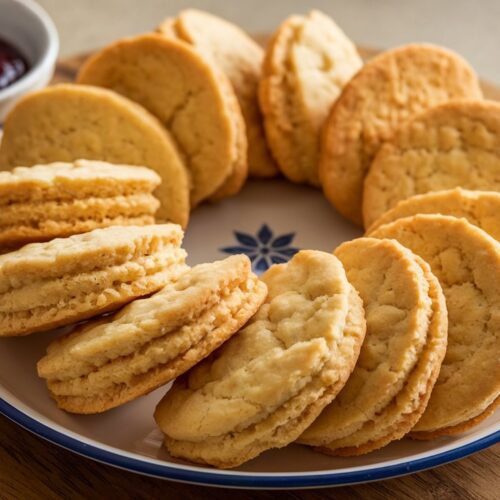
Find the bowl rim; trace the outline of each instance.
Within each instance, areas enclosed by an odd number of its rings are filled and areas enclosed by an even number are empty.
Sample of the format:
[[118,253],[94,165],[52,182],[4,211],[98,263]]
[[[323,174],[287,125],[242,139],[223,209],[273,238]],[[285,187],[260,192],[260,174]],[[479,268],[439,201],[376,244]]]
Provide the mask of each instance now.
[[33,0],[11,0],[12,3],[20,4],[33,13],[40,23],[47,34],[48,38],[47,46],[44,52],[25,75],[15,82],[0,91],[0,101],[7,100],[28,90],[40,80],[46,72],[50,70],[55,64],[59,49],[59,38],[57,30],[54,23],[48,13],[37,3]]

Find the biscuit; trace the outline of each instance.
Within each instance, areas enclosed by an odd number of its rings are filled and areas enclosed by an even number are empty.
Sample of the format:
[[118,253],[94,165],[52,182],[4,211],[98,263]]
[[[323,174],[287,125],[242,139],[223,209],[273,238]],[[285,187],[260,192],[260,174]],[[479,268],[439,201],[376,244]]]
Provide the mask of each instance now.
[[98,160],[112,163],[145,166],[153,169],[160,175],[162,182],[155,192],[161,203],[157,217],[186,226],[189,216],[189,193],[187,172],[169,135],[157,120],[139,105],[111,91],[88,86],[65,84],[58,84],[30,94],[19,101],[6,118],[3,137],[0,147],[0,166],[3,171],[19,166],[29,166],[59,161],[69,162],[83,158],[90,160]]
[[414,117],[396,130],[392,139],[381,147],[375,158],[365,179],[363,201],[363,216],[365,227],[369,227],[380,216],[399,202],[414,195],[460,187],[473,190],[500,191],[500,104],[489,101],[457,101],[444,104],[430,109]]
[[365,332],[365,322],[361,300],[347,280],[341,264],[333,255],[316,251],[300,251],[286,264],[272,266],[262,277],[268,288],[268,297],[250,323],[215,353],[178,380],[156,408],[155,419],[165,435],[165,445],[172,456],[226,468],[235,467],[268,449],[282,447],[295,440],[342,388],[355,364]]
[[385,52],[370,60],[346,86],[330,112],[323,131],[320,164],[320,177],[326,197],[340,213],[356,224],[362,225],[362,199],[364,179],[381,144],[391,138],[395,128],[413,115],[444,102],[454,99],[480,99],[482,95],[477,77],[467,62],[458,55],[443,48],[426,44],[411,44]]
[[261,67],[264,55],[263,49],[239,27],[225,20],[211,14],[195,9],[187,9],[182,11],[174,18],[166,18],[156,30],[165,36],[172,37],[190,44],[206,58],[213,63],[217,64],[220,69],[228,78],[233,88],[239,103],[245,121],[248,144],[248,162],[249,174],[255,177],[273,177],[279,173],[268,148],[265,136],[262,117],[258,103],[258,85],[261,75]]
[[320,130],[331,106],[339,95],[343,87],[362,65],[362,61],[354,45],[330,18],[318,11],[313,10],[306,16],[294,15],[285,20],[274,35],[268,47],[264,61],[259,93],[261,108],[263,112],[266,132],[270,147],[282,173],[293,182],[306,183],[316,186],[320,185],[318,173]]
[[446,299],[448,311],[448,346],[441,370],[426,410],[412,431],[426,433],[431,437],[458,432],[464,427],[460,425],[468,421],[472,425],[479,422],[478,415],[487,415],[487,410],[496,400],[500,392],[500,367],[498,362],[500,321],[500,244],[485,232],[463,219],[441,215],[415,215],[381,226],[369,235],[378,238],[394,238],[427,261],[440,282]]
[[49,390],[60,408],[73,413],[99,413],[143,395],[176,378],[208,355],[241,328],[256,311],[266,297],[266,287],[251,271],[250,261],[246,256],[238,255],[214,263],[198,265],[183,273],[175,283],[171,283],[151,297],[134,301],[113,316],[87,323],[61,339],[55,340],[49,347],[46,355],[38,364],[38,374],[46,379]]
[[58,237],[64,237],[114,225],[146,225],[154,223],[154,214],[159,206],[159,202],[151,193],[160,183],[161,179],[155,172],[147,168],[117,165],[94,161],[79,160],[73,163],[56,163],[31,167],[18,167],[11,171],[0,172],[0,249],[11,249],[18,248],[26,243],[46,241]]
[[361,238],[341,245],[334,253],[344,265],[349,280],[359,293],[364,305],[367,324],[367,332],[356,367],[342,391],[305,433],[300,437],[299,442],[319,446],[320,451],[330,454],[346,456],[364,454],[403,437],[413,426],[424,410],[436,379],[446,350],[447,316],[445,300],[438,281],[432,274],[428,265],[394,240],[378,240],[370,238]]
[[117,41],[92,56],[82,67],[77,78],[77,82],[111,89],[139,103],[159,119],[170,132],[180,151],[191,176],[191,205],[195,206],[221,189],[224,196],[237,193],[245,181],[247,170],[247,148],[244,121],[232,87],[226,77],[194,49],[187,44],[158,34],[146,34]]
[[0,256],[0,337],[24,335],[68,325],[117,308],[138,297],[147,295],[160,289],[184,270],[185,251],[179,248],[183,235],[180,226],[172,224],[143,226],[114,226],[64,238],[53,239],[49,242],[28,244],[17,251]]
[[399,201],[396,205],[381,216],[368,228],[367,233],[373,232],[376,228],[401,218],[419,214],[439,214],[465,218],[471,223],[481,228],[500,242],[500,193],[491,191],[473,191],[456,188],[450,190],[431,192],[420,195],[416,195],[404,200]]

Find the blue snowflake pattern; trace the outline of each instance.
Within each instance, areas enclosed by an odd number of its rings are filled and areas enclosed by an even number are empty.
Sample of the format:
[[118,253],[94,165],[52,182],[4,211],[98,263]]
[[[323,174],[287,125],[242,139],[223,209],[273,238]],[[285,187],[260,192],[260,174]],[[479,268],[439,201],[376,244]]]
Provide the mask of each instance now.
[[253,268],[257,272],[264,272],[273,264],[286,263],[300,249],[290,246],[295,236],[295,233],[289,233],[281,235],[275,237],[272,231],[267,224],[263,224],[255,236],[234,230],[234,235],[240,246],[230,246],[219,249],[223,252],[231,255],[238,254],[245,254],[251,259]]

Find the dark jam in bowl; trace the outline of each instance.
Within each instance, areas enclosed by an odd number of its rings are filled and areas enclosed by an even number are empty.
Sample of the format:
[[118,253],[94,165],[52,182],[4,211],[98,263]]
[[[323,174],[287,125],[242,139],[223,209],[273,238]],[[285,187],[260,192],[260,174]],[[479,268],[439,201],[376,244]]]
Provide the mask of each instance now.
[[4,89],[21,78],[29,69],[27,62],[24,56],[13,46],[11,44],[0,38],[0,90]]

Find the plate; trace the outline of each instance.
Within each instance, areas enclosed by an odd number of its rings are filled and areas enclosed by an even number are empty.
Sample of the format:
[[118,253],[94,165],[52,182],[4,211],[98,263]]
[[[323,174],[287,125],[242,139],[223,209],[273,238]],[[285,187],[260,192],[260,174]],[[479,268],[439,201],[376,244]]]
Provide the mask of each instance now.
[[[158,389],[147,396],[101,415],[89,416],[74,416],[58,410],[48,394],[44,382],[36,376],[36,361],[42,357],[49,341],[60,333],[56,331],[23,338],[1,339],[0,344],[0,412],[27,429],[46,439],[77,453],[108,464],[152,476],[197,484],[247,488],[302,488],[351,484],[399,476],[437,466],[464,457],[500,441],[500,411],[472,430],[459,436],[424,442],[403,439],[375,452],[360,457],[338,458],[325,456],[300,445],[292,445],[280,450],[271,450],[235,470],[221,471],[212,468],[195,466],[171,458],[161,446],[161,434],[156,428],[152,417],[154,408],[167,389]],[[342,242],[360,236],[361,231],[337,214],[318,191],[278,179],[264,182],[250,181],[237,197],[212,205],[205,205],[194,211],[185,239],[190,264],[219,259],[232,253],[242,252],[249,255],[257,272],[261,272],[273,263],[286,261],[299,249],[309,248],[330,251]]]

